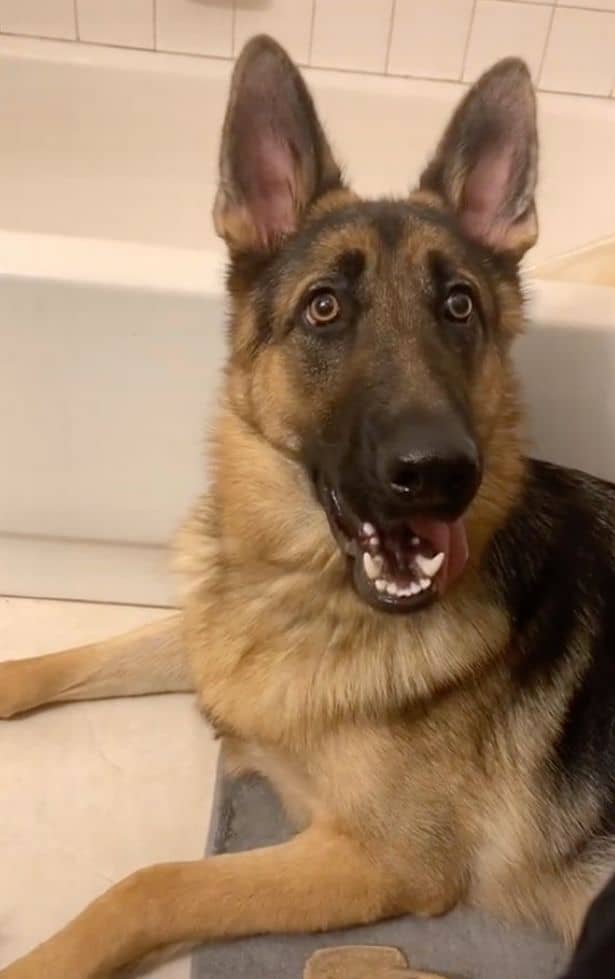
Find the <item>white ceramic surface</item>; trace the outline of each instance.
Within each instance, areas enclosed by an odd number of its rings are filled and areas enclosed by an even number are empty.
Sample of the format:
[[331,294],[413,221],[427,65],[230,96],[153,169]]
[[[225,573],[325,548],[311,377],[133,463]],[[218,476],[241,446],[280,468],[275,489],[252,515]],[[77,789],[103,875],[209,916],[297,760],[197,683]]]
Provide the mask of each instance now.
[[336,0],[335,4],[327,0],[0,0],[0,33],[76,39],[78,43],[129,46],[151,50],[176,52],[211,58],[230,58],[250,34],[265,32],[276,36],[300,63],[360,72],[458,80],[472,76],[482,63],[501,55],[524,54],[536,72],[546,57],[550,68],[539,81],[542,88],[607,97],[615,80],[613,33],[615,22],[615,0],[547,0]]

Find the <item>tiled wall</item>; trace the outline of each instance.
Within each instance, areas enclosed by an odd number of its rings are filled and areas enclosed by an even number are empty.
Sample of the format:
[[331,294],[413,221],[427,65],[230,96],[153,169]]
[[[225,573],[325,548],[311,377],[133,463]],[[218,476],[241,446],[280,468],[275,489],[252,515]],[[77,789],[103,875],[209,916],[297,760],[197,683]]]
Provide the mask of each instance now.
[[361,72],[471,81],[481,70],[500,56],[515,54],[525,57],[541,89],[597,96],[615,96],[615,0],[0,0],[0,33],[69,39],[82,42],[231,58],[249,35],[265,30],[278,38],[301,64]]

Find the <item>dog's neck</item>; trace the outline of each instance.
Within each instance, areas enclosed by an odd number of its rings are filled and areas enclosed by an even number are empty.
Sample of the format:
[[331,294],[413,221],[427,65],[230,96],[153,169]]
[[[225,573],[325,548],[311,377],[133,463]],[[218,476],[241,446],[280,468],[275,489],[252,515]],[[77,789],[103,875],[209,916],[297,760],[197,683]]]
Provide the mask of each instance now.
[[317,500],[306,470],[296,458],[274,445],[227,403],[223,403],[213,437],[210,456],[213,471],[210,492],[216,516],[216,530],[222,555],[227,563],[245,566],[269,564],[281,570],[311,569],[320,570],[337,556],[337,550],[325,514]]

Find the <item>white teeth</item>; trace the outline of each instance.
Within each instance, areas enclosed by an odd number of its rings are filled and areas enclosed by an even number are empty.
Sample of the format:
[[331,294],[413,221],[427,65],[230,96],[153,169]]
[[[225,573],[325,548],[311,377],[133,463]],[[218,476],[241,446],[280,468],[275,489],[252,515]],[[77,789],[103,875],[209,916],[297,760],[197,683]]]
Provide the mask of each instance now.
[[399,584],[383,576],[384,560],[383,555],[377,552],[373,554],[364,550],[362,561],[365,574],[378,593],[401,598],[408,598],[425,591],[432,586],[432,579],[442,565],[444,558],[444,554],[440,553],[430,559],[418,554],[415,560],[420,574],[419,578],[404,585]]
[[420,538],[416,536],[413,536],[410,542],[412,547],[418,547],[420,543]]
[[444,553],[440,552],[431,558],[428,558],[423,555],[418,554],[415,559],[415,563],[423,574],[429,578],[432,578],[441,569],[445,557]]
[[377,547],[379,543],[379,539],[376,535],[369,537],[369,542],[367,543],[373,547]]
[[430,587],[431,583],[431,579],[425,578],[415,581],[404,587],[400,587],[394,582],[388,581],[383,578],[377,578],[374,582],[375,587],[379,593],[384,593],[401,598],[416,595]]
[[373,579],[377,578],[377,574],[376,570],[373,566],[373,561],[370,554],[364,551],[363,556],[363,564],[364,570],[368,578]]
[[379,556],[373,556],[367,552],[364,552],[363,557],[363,564],[366,575],[371,580],[375,580],[382,570],[383,564],[383,558]]
[[367,522],[362,524],[362,532],[366,537],[370,537],[376,534],[375,527],[371,523]]

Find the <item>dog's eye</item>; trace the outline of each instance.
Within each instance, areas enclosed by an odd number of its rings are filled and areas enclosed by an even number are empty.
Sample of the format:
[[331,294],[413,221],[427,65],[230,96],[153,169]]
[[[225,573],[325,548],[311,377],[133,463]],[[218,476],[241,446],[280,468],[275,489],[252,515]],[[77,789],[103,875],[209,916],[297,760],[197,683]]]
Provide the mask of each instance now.
[[463,285],[456,285],[451,288],[445,301],[444,310],[446,317],[450,320],[459,323],[463,323],[468,321],[472,315],[474,310],[474,305],[471,293],[467,287]]
[[322,289],[312,296],[305,310],[305,318],[307,323],[311,326],[325,326],[334,322],[339,318],[341,311],[340,303],[335,293],[328,289]]

